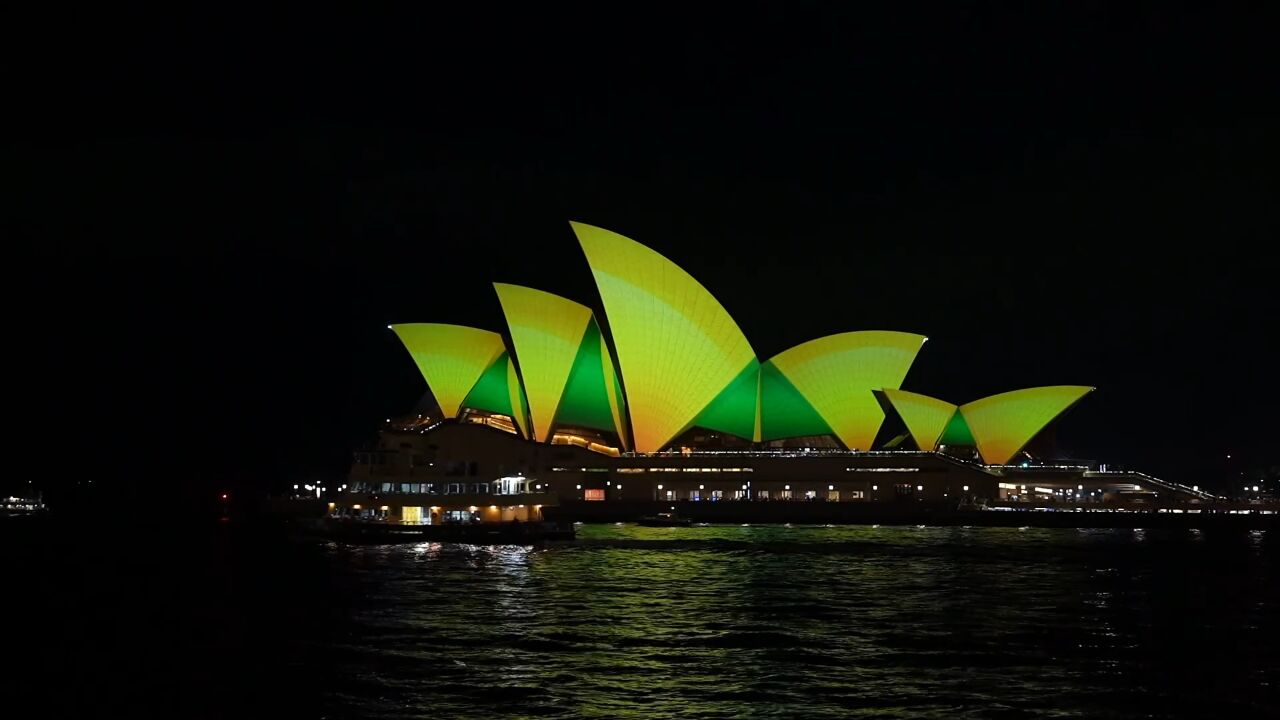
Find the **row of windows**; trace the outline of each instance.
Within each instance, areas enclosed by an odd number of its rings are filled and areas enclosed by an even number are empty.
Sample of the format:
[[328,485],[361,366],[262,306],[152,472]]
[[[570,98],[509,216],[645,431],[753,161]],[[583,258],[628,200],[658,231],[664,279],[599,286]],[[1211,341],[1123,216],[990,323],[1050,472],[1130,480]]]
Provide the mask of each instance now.
[[352,492],[359,493],[378,492],[389,494],[490,494],[500,495],[532,492],[531,484],[523,479],[505,478],[494,482],[464,483],[460,482],[444,483],[362,483],[355,486]]
[[[615,472],[626,474],[644,473],[647,472],[655,473],[678,472],[703,473],[731,473],[754,472],[754,469],[750,467],[729,467],[725,468],[713,467],[692,468],[688,467],[684,468],[670,467],[653,467],[649,468],[618,468]],[[566,470],[566,468],[555,468],[555,470]]]
[[[865,491],[860,490],[830,490],[823,492],[812,490],[795,493],[789,489],[782,490],[757,490],[753,499],[766,501],[771,500],[822,500],[833,501],[866,499]],[[671,501],[681,500],[702,501],[717,501],[729,499],[736,500],[753,500],[750,490],[735,490],[731,491],[717,490],[658,490],[660,499]]]

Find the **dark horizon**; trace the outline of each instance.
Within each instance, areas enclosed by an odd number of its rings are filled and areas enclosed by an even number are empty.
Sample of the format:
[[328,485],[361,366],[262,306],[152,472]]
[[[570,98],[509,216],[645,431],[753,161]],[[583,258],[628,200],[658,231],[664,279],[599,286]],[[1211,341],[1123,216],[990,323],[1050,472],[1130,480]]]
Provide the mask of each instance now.
[[7,142],[20,262],[19,330],[35,382],[19,389],[28,469],[55,487],[92,474],[123,488],[154,477],[187,483],[197,495],[225,487],[264,490],[313,476],[341,476],[351,450],[374,436],[383,417],[411,410],[426,387],[385,325],[430,320],[505,328],[490,281],[529,284],[600,308],[591,276],[566,221],[581,220],[625,234],[663,253],[703,283],[730,311],[762,359],[813,337],[862,328],[913,331],[930,337],[902,387],[957,402],[1037,384],[1087,384],[1099,388],[1063,419],[1057,433],[1063,452],[1229,493],[1238,474],[1280,464],[1274,430],[1276,285],[1266,250],[1280,235],[1274,207],[1278,145],[1274,70],[1261,60],[1268,23],[1219,10],[1077,8],[1004,13],[944,7],[903,14],[838,9],[767,11],[756,17],[707,14],[660,35],[641,24],[603,33],[591,17],[567,21],[542,34],[434,14],[376,34],[315,13],[305,33],[281,20],[181,18],[169,33],[136,42],[129,32],[99,37],[90,24],[67,29],[75,52],[55,57],[20,84],[25,129]]

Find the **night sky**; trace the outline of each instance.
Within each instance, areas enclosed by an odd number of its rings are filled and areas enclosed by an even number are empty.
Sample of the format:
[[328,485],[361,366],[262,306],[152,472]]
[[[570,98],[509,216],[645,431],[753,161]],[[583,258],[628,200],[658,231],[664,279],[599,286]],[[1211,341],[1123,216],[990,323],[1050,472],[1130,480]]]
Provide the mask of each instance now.
[[1280,459],[1275,368],[1278,120],[1272,20],[1225,7],[1120,9],[1103,2],[1024,11],[944,4],[872,12],[848,2],[823,11],[759,7],[727,14],[684,7],[674,16],[591,8],[579,14],[481,7],[473,15],[349,18],[309,10],[299,15],[79,16],[52,21],[55,38],[24,55],[7,114],[20,124],[6,139],[11,302],[20,475],[62,488],[89,476],[131,491],[157,479],[196,495],[229,486],[243,492],[344,473],[351,449],[373,438],[383,417],[413,409],[426,387],[386,324],[437,320],[503,329],[491,280],[533,285],[599,307],[599,298],[567,220],[600,224],[653,247],[697,277],[733,314],[762,360],[805,340],[851,329],[894,329],[930,336],[903,387],[957,402],[1036,384],[1087,384],[1099,387],[1061,423],[1057,440],[1065,453],[1207,486]]

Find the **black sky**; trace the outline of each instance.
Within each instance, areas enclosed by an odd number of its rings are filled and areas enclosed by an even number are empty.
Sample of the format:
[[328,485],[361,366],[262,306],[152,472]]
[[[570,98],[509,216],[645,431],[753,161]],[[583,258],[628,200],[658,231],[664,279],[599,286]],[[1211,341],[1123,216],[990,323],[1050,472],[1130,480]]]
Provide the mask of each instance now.
[[566,221],[579,218],[650,244],[699,278],[735,316],[762,359],[812,337],[853,329],[900,329],[930,336],[904,387],[959,402],[1026,385],[1073,383],[1099,386],[1060,428],[1059,441],[1071,453],[1205,485],[1277,458],[1276,291],[1277,89],[1271,19],[1245,7],[1082,4],[1016,10],[949,3],[871,10],[853,3],[817,10],[785,5],[658,14],[597,8],[576,13],[482,7],[473,12],[359,19],[312,10],[286,15],[131,13],[49,19],[18,54],[6,175],[14,229],[10,270],[18,360],[32,363],[15,392],[26,425],[27,471],[55,484],[89,473],[119,482],[160,475],[183,487],[258,486],[344,471],[349,449],[373,436],[380,418],[412,408],[425,387],[385,326],[388,322],[443,321],[502,328],[491,280],[530,284],[599,306],[590,275]]

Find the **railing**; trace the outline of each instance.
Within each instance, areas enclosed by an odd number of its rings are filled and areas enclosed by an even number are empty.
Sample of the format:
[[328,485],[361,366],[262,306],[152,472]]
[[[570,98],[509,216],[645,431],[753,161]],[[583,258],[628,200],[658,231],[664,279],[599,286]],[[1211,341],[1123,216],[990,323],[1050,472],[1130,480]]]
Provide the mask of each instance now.
[[1024,465],[1019,464],[1011,465],[993,465],[985,466],[990,469],[1003,471],[1006,470],[1027,470],[1040,471],[1063,472],[1088,472],[1090,468],[1086,465],[1034,465],[1030,464]]
[[1134,477],[1140,478],[1145,482],[1160,489],[1172,492],[1180,492],[1207,500],[1225,500],[1224,496],[1217,496],[1194,487],[1163,480],[1139,471],[1090,471],[1085,473],[1085,476],[1090,478],[1111,476]]
[[[455,482],[439,481],[428,483],[385,483],[391,488],[383,488],[384,483],[357,483],[343,489],[349,494],[372,495],[458,495],[463,494],[493,496],[510,496],[543,492],[541,483],[531,480],[525,481],[523,485],[515,489],[504,490],[498,480],[490,481]],[[416,488],[402,489],[404,485],[417,486]]]
[[786,448],[782,449],[716,450],[665,451],[650,453],[640,453],[632,451],[622,453],[621,457],[636,458],[665,458],[691,456],[782,457],[809,457],[813,456],[868,457],[921,457],[941,455],[941,453],[930,451],[897,451],[893,450],[869,451],[822,448]]

